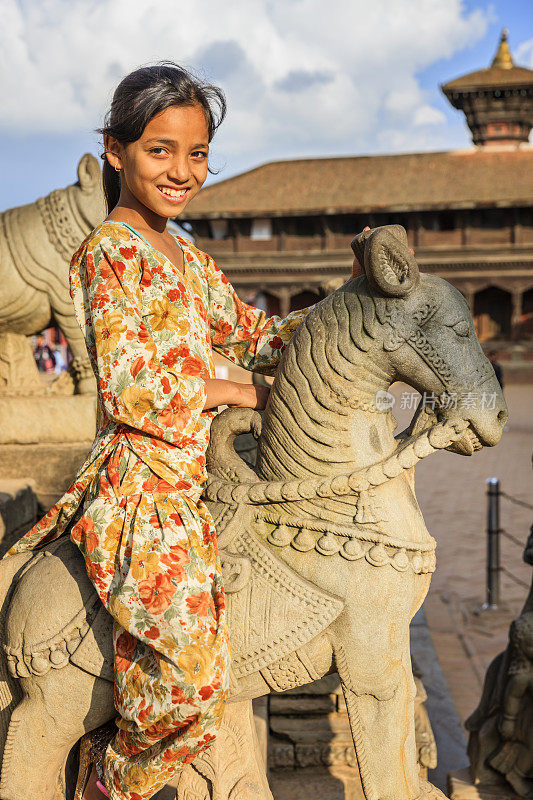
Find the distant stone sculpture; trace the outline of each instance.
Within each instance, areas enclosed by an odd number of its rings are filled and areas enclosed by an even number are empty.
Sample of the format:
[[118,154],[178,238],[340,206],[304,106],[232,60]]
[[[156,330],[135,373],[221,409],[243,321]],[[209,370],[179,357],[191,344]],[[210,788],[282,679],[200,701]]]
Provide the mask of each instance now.
[[[409,645],[409,621],[424,600],[435,565],[435,543],[428,533],[413,491],[413,468],[419,460],[442,448],[465,454],[498,443],[508,415],[500,388],[476,338],[466,300],[444,280],[420,274],[402,227],[394,226],[361,233],[352,244],[366,272],[324,299],[307,317],[283,355],[264,416],[246,409],[227,410],[214,419],[208,461],[210,476],[205,495],[215,519],[222,556],[232,645],[231,697],[217,742],[178,777],[178,800],[271,800],[250,711],[252,698],[297,687],[336,670],[339,675],[348,713],[364,800],[411,800],[444,796],[419,776],[414,725],[414,686]],[[17,555],[0,564],[4,657],[0,682],[0,743],[4,743],[0,787],[1,800],[56,799],[65,797],[65,764],[69,751],[81,734],[113,718],[111,622],[87,578],[80,553],[65,536],[38,553]],[[395,439],[390,404],[378,402],[396,379],[439,399],[435,409],[420,408],[408,430]],[[256,471],[239,458],[233,447],[235,435],[251,431],[259,439]]]
[[9,331],[26,335],[35,334],[48,326],[53,318],[62,330],[74,357],[72,368],[78,393],[94,392],[95,386],[84,340],[76,320],[69,292],[68,270],[71,257],[86,236],[105,216],[105,211],[99,163],[93,155],[85,154],[78,164],[78,182],[63,189],[58,189],[33,203],[5,211],[0,216],[0,332]]
[[0,334],[0,396],[11,396],[15,395],[30,396],[43,396],[46,392],[46,385],[41,379],[31,349],[28,339],[24,335],[9,332]]
[[25,335],[8,332],[0,334],[0,397],[24,397],[70,395],[74,394],[74,384],[72,378],[66,371],[47,383],[42,380],[33,356],[29,340]]
[[[482,696],[479,705],[465,723],[470,733],[468,748],[472,786],[468,780],[454,780],[452,784],[455,788],[454,798],[483,798],[488,794],[492,798],[533,798],[533,578],[532,586],[520,616],[510,626],[508,648],[496,657],[487,669]],[[533,527],[524,552],[524,560],[533,566]]]

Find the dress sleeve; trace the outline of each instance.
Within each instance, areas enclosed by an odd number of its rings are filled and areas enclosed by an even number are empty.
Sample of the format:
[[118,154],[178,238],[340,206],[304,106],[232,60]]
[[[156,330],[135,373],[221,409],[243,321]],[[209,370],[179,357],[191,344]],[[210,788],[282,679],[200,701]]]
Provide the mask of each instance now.
[[293,312],[283,319],[277,316],[267,318],[265,312],[241,301],[226,277],[210,256],[205,256],[209,296],[209,313],[212,345],[213,349],[246,369],[267,374],[274,371],[278,365],[283,351],[302,321],[313,307]]
[[76,305],[75,291],[77,283],[82,296],[84,322],[87,343],[97,367],[97,380],[102,400],[108,416],[118,422],[176,445],[183,445],[193,432],[206,400],[205,382],[202,378],[181,374],[178,369],[166,367],[158,360],[157,349],[148,323],[141,314],[141,274],[136,248],[116,245],[105,239],[80,256],[78,281],[74,280],[71,268],[71,292]]

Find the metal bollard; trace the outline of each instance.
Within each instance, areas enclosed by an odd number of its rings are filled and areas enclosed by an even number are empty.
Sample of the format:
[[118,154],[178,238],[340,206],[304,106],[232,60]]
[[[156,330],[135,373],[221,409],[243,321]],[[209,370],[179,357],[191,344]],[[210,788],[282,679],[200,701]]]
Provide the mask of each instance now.
[[482,608],[486,609],[496,609],[500,602],[500,529],[500,482],[498,478],[492,477],[487,479],[487,587],[486,602]]

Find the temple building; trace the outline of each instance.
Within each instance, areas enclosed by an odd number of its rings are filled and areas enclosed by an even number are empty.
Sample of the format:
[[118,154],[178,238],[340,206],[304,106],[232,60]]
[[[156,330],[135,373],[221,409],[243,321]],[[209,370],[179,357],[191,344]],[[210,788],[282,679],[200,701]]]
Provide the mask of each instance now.
[[212,254],[242,297],[263,305],[271,313],[285,313],[316,301],[346,280],[351,268],[350,240],[363,227],[401,223],[406,229],[421,269],[450,280],[464,295],[470,304],[480,339],[507,361],[509,378],[533,376],[533,148],[528,141],[533,122],[533,70],[514,65],[506,34],[504,30],[491,67],[462,76],[440,87],[452,105],[463,112],[472,134],[473,146],[459,151],[291,160],[268,163],[204,189],[179,220],[188,224],[198,246]]

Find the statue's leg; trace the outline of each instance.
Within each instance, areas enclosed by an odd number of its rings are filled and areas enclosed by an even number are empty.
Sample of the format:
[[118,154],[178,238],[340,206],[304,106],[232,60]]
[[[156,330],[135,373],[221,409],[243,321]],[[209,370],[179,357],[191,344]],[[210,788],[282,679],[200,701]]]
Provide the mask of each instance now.
[[221,726],[214,744],[181,773],[177,782],[177,800],[230,800],[234,798],[241,800],[273,800],[268,784],[263,760],[254,722],[251,699],[227,704]]
[[83,734],[106,722],[114,716],[113,693],[113,683],[96,678],[70,664],[60,670],[52,669],[42,677],[32,676],[20,680],[24,698],[12,713],[4,751],[0,784],[0,797],[4,800],[27,800],[32,797],[41,800],[57,800],[64,797],[65,787],[64,766],[70,750]]
[[61,314],[57,309],[53,309],[54,313],[54,317],[66,338],[73,357],[72,370],[74,375],[76,390],[77,394],[84,394],[93,393],[97,390],[94,376],[88,356],[85,342],[78,325],[74,314],[70,315]]
[[332,625],[331,633],[336,663],[344,694],[364,793],[366,800],[415,800],[424,796],[418,769],[414,722],[414,701],[416,692],[412,672],[409,641],[409,623],[417,604],[417,594],[426,577],[388,572],[386,567],[372,568],[372,574],[361,564],[360,590],[365,578],[373,579],[367,586],[368,592],[360,597],[360,604],[348,604],[345,613]]

